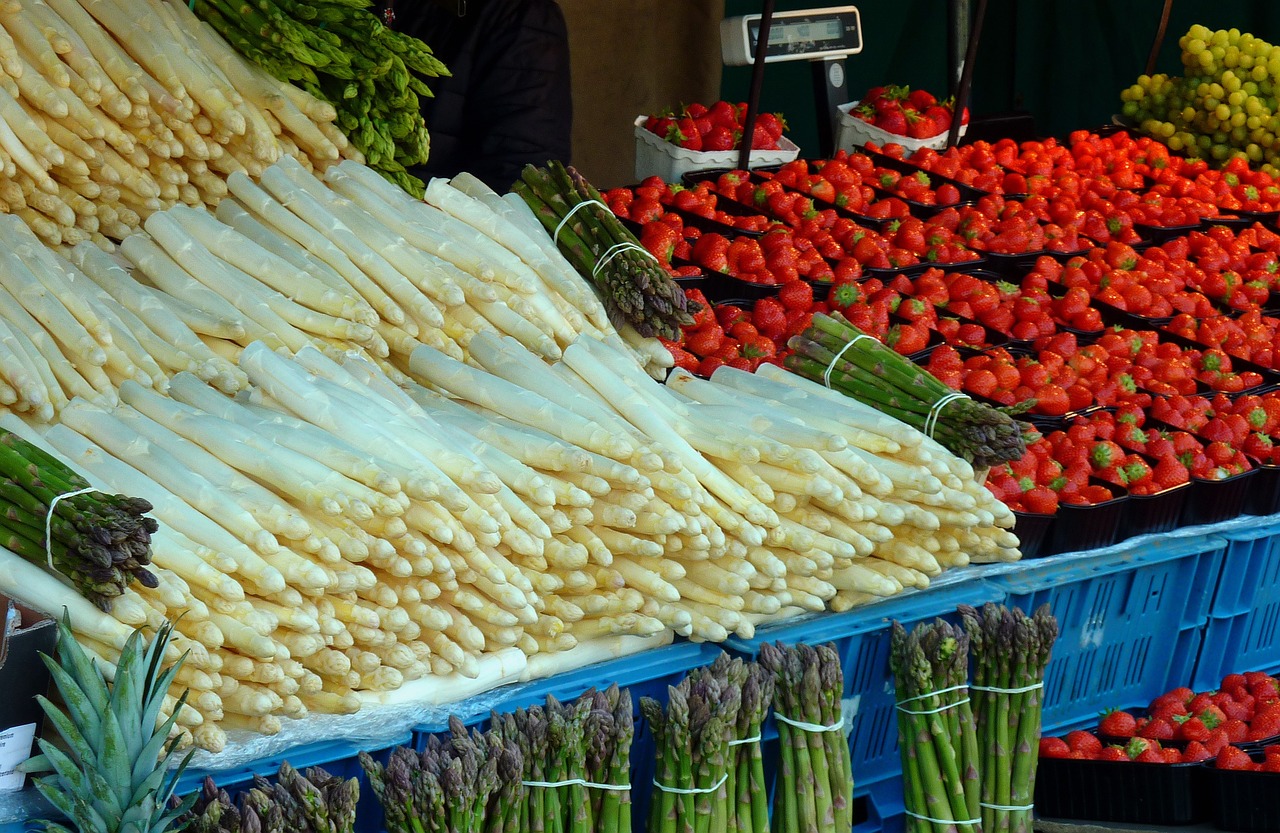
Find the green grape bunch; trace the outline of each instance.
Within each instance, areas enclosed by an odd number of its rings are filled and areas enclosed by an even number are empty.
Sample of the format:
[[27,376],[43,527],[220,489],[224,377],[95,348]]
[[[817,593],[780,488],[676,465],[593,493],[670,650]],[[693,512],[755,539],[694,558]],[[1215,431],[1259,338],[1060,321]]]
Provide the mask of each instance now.
[[1145,133],[1166,143],[1172,151],[1221,163],[1239,155],[1273,175],[1280,174],[1280,106],[1276,100],[1280,87],[1280,47],[1237,29],[1213,31],[1197,23],[1179,40],[1184,76],[1161,74],[1140,76],[1134,84],[1121,91],[1122,115]]

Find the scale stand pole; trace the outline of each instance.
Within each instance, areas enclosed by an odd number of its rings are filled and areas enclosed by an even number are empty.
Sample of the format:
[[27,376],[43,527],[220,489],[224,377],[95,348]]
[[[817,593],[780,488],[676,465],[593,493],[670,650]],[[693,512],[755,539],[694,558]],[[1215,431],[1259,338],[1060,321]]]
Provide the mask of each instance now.
[[847,78],[844,58],[838,57],[811,61],[813,86],[818,130],[820,157],[831,158],[835,155],[836,131],[840,116],[839,106],[849,101]]
[[776,0],[764,0],[759,27],[747,104],[747,109],[744,119],[743,135],[740,144],[738,160],[738,170],[749,170],[753,132],[758,113],[769,34]]

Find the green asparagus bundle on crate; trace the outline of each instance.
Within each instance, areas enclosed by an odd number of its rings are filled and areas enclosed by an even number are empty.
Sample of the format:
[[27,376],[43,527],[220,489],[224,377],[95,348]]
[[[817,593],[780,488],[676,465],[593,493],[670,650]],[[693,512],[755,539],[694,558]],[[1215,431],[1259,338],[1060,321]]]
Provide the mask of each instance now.
[[521,794],[520,783],[523,761],[520,747],[493,731],[485,734],[467,728],[455,717],[451,717],[449,737],[430,736],[421,755],[405,747],[394,749],[385,767],[364,752],[360,753],[360,761],[385,812],[385,823],[388,833],[493,833],[533,829],[521,826],[518,814]]
[[974,661],[973,683],[970,689],[982,757],[982,790],[981,803],[983,827],[987,833],[1030,833],[1032,826],[1032,808],[1041,724],[1044,675],[1058,631],[1057,622],[1046,604],[1029,617],[1022,610],[989,603],[979,611],[969,606],[959,607]]
[[303,775],[286,762],[280,767],[275,783],[256,775],[253,786],[240,794],[236,800],[207,777],[189,816],[179,821],[191,833],[353,833],[356,821],[356,808],[359,796],[359,782],[355,779],[343,779],[318,768],[310,768]]
[[654,781],[650,809],[649,833],[688,833],[692,831],[729,831],[736,799],[730,799],[730,771],[736,768],[732,743],[736,738],[743,683],[748,673],[740,659],[692,671],[680,684],[669,689],[669,700],[665,712],[659,702],[651,698],[640,698],[641,710],[653,734],[657,750]]
[[891,633],[890,663],[896,689],[899,733],[908,833],[982,833],[980,764],[981,754],[967,686],[969,638],[965,631],[939,619],[932,624],[922,623],[909,633],[895,620]]
[[388,27],[369,7],[369,0],[251,0],[190,0],[191,9],[230,43],[244,57],[278,79],[293,84],[337,109],[337,125],[363,154],[368,165],[418,198],[424,193],[423,183],[405,169],[425,162],[429,152],[429,139],[418,98],[433,94],[420,76],[437,77],[450,74],[425,43]]
[[34,564],[49,567],[66,578],[79,593],[109,613],[112,601],[135,579],[147,587],[157,587],[156,577],[144,567],[151,563],[150,536],[158,528],[155,520],[144,515],[153,508],[146,500],[90,490],[88,482],[55,458],[12,433],[0,430],[0,545]]
[[501,831],[542,831],[546,833],[627,833],[631,828],[630,773],[630,747],[634,732],[631,693],[614,686],[604,692],[589,691],[572,704],[563,704],[549,696],[546,706],[493,717],[494,734],[519,748],[523,762],[523,794],[506,827],[490,827],[490,833]]
[[514,189],[527,203],[555,240],[561,251],[577,270],[595,287],[615,325],[630,323],[643,337],[659,336],[678,341],[682,326],[691,324],[701,306],[687,298],[679,285],[638,242],[604,203],[598,191],[575,170],[551,161],[545,169],[527,165]]
[[731,776],[734,786],[729,798],[735,803],[731,809],[734,819],[727,829],[732,833],[763,833],[769,829],[768,786],[765,782],[761,737],[762,728],[774,699],[775,683],[774,674],[759,663],[748,663],[746,668],[737,723],[736,737],[731,744],[736,751]]
[[1013,409],[1001,409],[984,404],[952,390],[927,372],[834,313],[814,315],[811,326],[787,342],[795,352],[785,359],[786,368],[858,400],[923,431],[953,453],[980,469],[1020,459],[1026,454],[1024,427],[1010,415],[1035,403],[1030,402]]
[[779,735],[780,755],[779,778],[776,788],[772,830],[776,833],[849,833],[853,826],[852,790],[853,786],[851,754],[845,731],[842,706],[843,676],[839,656],[831,646],[788,646],[762,644],[759,663],[774,676],[774,719]]

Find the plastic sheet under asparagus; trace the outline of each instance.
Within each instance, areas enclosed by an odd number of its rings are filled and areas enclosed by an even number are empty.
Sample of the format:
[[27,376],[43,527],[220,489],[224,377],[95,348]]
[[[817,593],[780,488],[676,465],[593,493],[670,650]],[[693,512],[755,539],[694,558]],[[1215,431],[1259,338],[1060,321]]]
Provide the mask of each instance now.
[[282,156],[293,156],[310,167],[323,168],[346,156],[359,157],[335,125],[333,107],[250,66],[182,3],[147,0],[10,0],[0,7],[0,211],[22,218],[48,244],[69,246],[88,241],[107,248],[135,231],[149,214],[171,205],[214,206],[227,193],[225,176],[237,171],[256,176]]

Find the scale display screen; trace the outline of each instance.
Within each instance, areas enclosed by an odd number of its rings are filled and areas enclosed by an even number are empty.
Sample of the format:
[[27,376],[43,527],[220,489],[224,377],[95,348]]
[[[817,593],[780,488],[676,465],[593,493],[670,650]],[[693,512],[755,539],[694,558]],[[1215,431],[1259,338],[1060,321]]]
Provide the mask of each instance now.
[[[859,14],[856,6],[838,6],[828,8],[775,13],[772,19],[766,46],[766,62],[821,59],[848,56],[862,51],[863,43]],[[760,14],[724,19],[721,27],[723,59],[727,66],[740,66],[752,63],[760,29]]]

